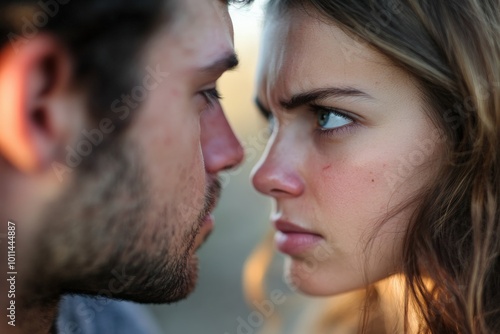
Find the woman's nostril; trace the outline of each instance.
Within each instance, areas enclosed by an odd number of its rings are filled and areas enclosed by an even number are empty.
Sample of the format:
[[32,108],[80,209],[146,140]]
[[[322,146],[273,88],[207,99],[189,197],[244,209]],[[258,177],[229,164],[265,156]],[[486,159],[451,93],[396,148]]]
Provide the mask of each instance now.
[[269,193],[270,193],[271,196],[275,197],[279,197],[287,194],[287,192],[281,189],[276,188],[272,188],[274,189],[271,189]]

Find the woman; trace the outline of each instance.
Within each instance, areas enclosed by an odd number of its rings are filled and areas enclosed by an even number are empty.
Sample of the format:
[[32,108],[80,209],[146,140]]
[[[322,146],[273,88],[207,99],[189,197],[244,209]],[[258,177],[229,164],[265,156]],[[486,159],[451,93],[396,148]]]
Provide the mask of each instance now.
[[264,32],[264,42],[258,82],[257,106],[272,120],[272,133],[265,154],[253,172],[253,183],[257,190],[274,198],[276,204],[272,219],[276,229],[275,242],[279,250],[287,255],[287,276],[293,285],[305,294],[327,296],[363,288],[369,291],[362,329],[369,332],[370,311],[386,309],[378,281],[399,274],[404,283],[401,291],[402,331],[425,333],[500,333],[500,226],[499,221],[500,181],[500,4],[498,0],[427,1],[423,0],[270,0]]

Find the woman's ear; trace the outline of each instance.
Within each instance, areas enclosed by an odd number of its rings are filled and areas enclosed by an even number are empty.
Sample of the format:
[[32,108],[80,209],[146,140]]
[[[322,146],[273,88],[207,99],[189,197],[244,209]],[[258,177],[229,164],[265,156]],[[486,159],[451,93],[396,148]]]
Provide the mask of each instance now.
[[67,130],[61,124],[61,117],[65,117],[68,110],[63,110],[65,105],[64,101],[69,91],[71,82],[71,66],[70,57],[61,43],[53,36],[45,34],[39,34],[25,43],[19,48],[15,49],[7,45],[0,49],[0,154],[13,166],[20,171],[26,173],[36,173],[48,168],[62,144]]

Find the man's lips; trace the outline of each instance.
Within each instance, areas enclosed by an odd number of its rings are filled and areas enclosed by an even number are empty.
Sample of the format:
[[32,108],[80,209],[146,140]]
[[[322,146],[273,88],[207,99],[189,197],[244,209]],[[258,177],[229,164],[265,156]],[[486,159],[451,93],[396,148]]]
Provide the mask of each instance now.
[[195,239],[195,245],[194,250],[196,251],[208,238],[212,232],[214,228],[215,224],[214,218],[212,213],[208,213],[205,217],[201,224]]
[[275,241],[278,249],[282,252],[291,255],[298,255],[306,251],[320,242],[323,238],[322,236],[316,233],[289,222],[280,220],[276,220],[274,224],[277,231],[275,235]]
[[206,204],[203,212],[204,216],[201,221],[199,230],[195,241],[196,249],[200,247],[204,243],[211,233],[214,228],[214,221],[213,210],[215,210],[219,200],[221,192],[221,185],[220,181],[216,178],[209,179],[210,185],[207,192],[206,199]]
[[217,206],[219,200],[221,195],[222,187],[221,182],[218,178],[214,177],[210,177],[208,180],[209,184],[208,189],[206,193],[206,198],[208,202],[208,205],[206,205],[206,211],[207,215],[210,215]]

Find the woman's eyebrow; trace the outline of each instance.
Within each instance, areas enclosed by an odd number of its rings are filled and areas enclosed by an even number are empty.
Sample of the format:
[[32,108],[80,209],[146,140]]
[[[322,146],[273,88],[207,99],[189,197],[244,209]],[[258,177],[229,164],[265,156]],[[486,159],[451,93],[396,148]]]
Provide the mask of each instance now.
[[310,91],[293,95],[289,100],[284,100],[280,101],[281,106],[285,109],[290,110],[294,109],[303,105],[305,105],[315,101],[324,99],[332,97],[358,97],[372,100],[374,99],[371,95],[353,87],[331,87],[329,88],[323,88]]

